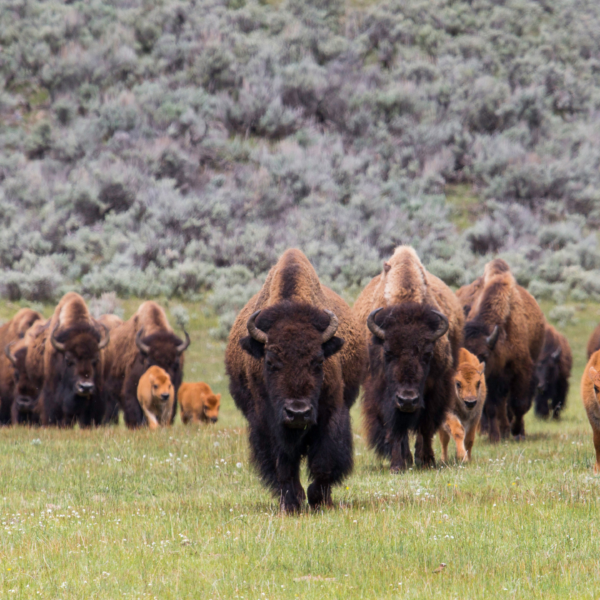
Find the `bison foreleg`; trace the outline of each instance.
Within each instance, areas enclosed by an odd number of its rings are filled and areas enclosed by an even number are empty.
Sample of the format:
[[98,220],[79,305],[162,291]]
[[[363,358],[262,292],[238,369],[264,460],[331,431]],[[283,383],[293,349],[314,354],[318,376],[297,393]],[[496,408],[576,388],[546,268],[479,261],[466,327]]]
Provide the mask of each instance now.
[[553,418],[558,419],[562,410],[563,410],[565,405],[568,392],[568,381],[564,377],[560,376],[557,382],[556,387],[556,394],[552,400]]
[[398,434],[392,439],[390,439],[391,451],[391,459],[390,470],[393,474],[405,470],[413,465],[413,459],[409,445],[408,431]]
[[533,365],[524,365],[521,370],[516,373],[511,382],[510,387],[510,407],[514,415],[511,431],[517,440],[525,438],[525,431],[523,418],[525,414],[531,406],[532,400],[531,389],[531,381]]
[[415,458],[418,465],[427,468],[435,468],[435,456],[432,445],[432,439],[433,435],[428,432],[418,432],[415,447]]

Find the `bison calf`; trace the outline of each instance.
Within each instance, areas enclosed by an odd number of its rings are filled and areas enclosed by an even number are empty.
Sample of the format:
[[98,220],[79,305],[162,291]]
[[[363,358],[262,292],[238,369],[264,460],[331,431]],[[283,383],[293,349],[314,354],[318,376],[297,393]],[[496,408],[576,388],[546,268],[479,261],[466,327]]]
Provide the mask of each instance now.
[[451,436],[455,439],[456,447],[456,455],[458,460],[472,460],[472,449],[479,424],[487,392],[484,372],[486,363],[482,363],[472,354],[462,347],[459,354],[459,363],[454,380],[455,384],[456,397],[453,409],[447,416],[445,422],[439,430],[439,435],[442,448],[442,461],[448,462],[448,444]]
[[137,391],[137,398],[151,430],[157,429],[170,423],[170,418],[172,413],[174,400],[174,389],[169,375],[161,368],[156,366],[152,366],[146,370],[139,381]]
[[594,474],[600,474],[600,374],[600,351],[596,351],[591,357],[584,371],[581,382],[581,394],[583,402],[593,433],[593,439],[596,455],[596,462],[594,468]]
[[218,419],[219,413],[221,394],[214,394],[208,384],[201,382],[194,383],[182,383],[179,389],[178,395],[178,399],[181,409],[181,417],[184,424],[205,422],[206,423],[216,423]]
[[547,418],[551,409],[553,418],[558,419],[566,403],[569,386],[569,381],[572,365],[572,353],[568,342],[565,336],[557,332],[555,328],[547,324],[546,326],[544,346],[536,365],[535,377],[537,381],[537,390],[535,400],[535,412],[538,417]]

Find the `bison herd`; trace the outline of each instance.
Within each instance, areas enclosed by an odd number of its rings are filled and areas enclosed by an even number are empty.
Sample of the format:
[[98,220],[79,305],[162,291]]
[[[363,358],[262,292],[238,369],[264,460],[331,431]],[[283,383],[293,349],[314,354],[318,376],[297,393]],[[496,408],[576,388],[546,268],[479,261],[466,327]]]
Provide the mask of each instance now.
[[[558,418],[565,405],[573,357],[566,338],[547,323],[535,299],[517,283],[506,261],[497,258],[486,265],[483,275],[455,292],[425,269],[413,248],[400,246],[358,297],[353,308],[320,281],[316,272],[301,250],[287,250],[270,271],[260,291],[242,308],[231,330],[224,360],[234,402],[247,419],[251,456],[263,482],[278,496],[282,510],[296,512],[307,499],[311,507],[332,505],[331,489],[353,469],[353,443],[350,410],[363,387],[362,413],[368,445],[380,456],[389,460],[391,472],[403,471],[412,465],[435,466],[433,438],[438,433],[442,446],[442,461],[447,461],[450,438],[455,439],[457,460],[470,460],[477,430],[492,442],[511,436],[520,441],[525,434],[523,418],[534,402],[537,416]],[[23,309],[0,329],[0,421],[5,424],[79,425],[84,427],[118,422],[119,410],[129,428],[146,425],[153,429],[172,423],[179,403],[183,423],[216,422],[221,398],[204,383],[182,383],[185,351],[191,342],[185,330],[182,338],[173,331],[161,306],[145,301],[127,322],[108,314],[94,320],[81,296],[71,292],[62,298],[49,321],[33,310]],[[600,327],[590,336],[587,364],[580,391],[592,427],[597,459],[595,471],[600,474]],[[300,464],[305,456],[311,483],[305,493],[300,480]],[[415,437],[414,456],[409,443],[411,433]]]
[[[124,322],[115,315],[103,315],[98,320],[92,317],[83,298],[74,292],[68,292],[60,301],[50,319],[46,321],[39,313],[27,308],[20,310],[10,321],[0,328],[0,343],[4,348],[4,354],[0,354],[0,419],[2,424],[36,424],[65,427],[78,423],[80,427],[116,423],[121,409],[127,426],[133,428],[146,424],[153,429],[173,422],[177,406],[177,398],[183,375],[184,352],[191,342],[185,330],[183,339],[177,336],[169,324],[164,310],[153,301],[144,302],[130,319]],[[185,395],[186,415],[193,414],[199,419],[206,419],[205,411],[215,422],[221,396],[216,399],[206,384],[194,384],[205,386],[210,393],[201,397],[194,391]]]

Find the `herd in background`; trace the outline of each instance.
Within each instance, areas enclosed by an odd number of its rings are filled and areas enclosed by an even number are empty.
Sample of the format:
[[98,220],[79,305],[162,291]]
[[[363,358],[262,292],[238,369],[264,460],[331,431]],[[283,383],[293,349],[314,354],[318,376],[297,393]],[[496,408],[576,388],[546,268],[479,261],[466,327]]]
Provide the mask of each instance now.
[[[379,456],[389,460],[392,473],[414,465],[435,466],[432,438],[438,433],[442,446],[442,460],[447,462],[450,437],[455,439],[457,460],[470,460],[476,432],[487,434],[492,444],[512,434],[517,441],[525,438],[524,416],[534,403],[538,416],[559,418],[566,401],[572,362],[571,350],[565,337],[548,324],[534,297],[518,284],[505,261],[497,258],[486,265],[483,275],[454,293],[440,279],[426,271],[413,248],[401,245],[359,295],[352,309],[335,293],[321,283],[314,268],[300,250],[287,250],[270,271],[261,290],[242,308],[231,330],[225,358],[233,399],[248,421],[251,457],[264,483],[278,496],[283,511],[297,511],[307,499],[310,506],[332,505],[331,488],[349,474],[354,464],[349,411],[363,386],[362,412],[368,444]],[[591,359],[583,375],[582,394],[592,424],[598,460],[595,470],[600,473],[600,325],[593,335],[587,352]],[[306,457],[310,483],[306,494],[300,482],[300,463]],[[409,443],[410,433],[416,434],[414,460]]]
[[114,315],[103,315],[98,320],[92,317],[83,297],[71,291],[60,300],[51,318],[46,320],[37,312],[27,308],[22,309],[7,323],[0,328],[0,344],[5,348],[0,357],[0,420],[2,424],[31,424],[49,426],[71,426],[77,422],[82,427],[105,424],[118,423],[119,411],[123,412],[126,425],[131,428],[146,424],[152,429],[171,423],[175,417],[178,398],[184,422],[216,422],[221,395],[215,395],[205,383],[182,384],[185,351],[190,343],[189,335],[184,330],[184,341],[174,333],[162,308],[155,302],[145,301],[130,319],[125,321]]
[[[392,473],[414,465],[435,466],[432,438],[438,433],[446,463],[450,438],[455,439],[457,460],[470,460],[477,430],[493,443],[512,435],[519,441],[525,434],[523,418],[534,402],[537,416],[559,418],[567,397],[573,356],[566,338],[547,323],[535,299],[517,283],[504,259],[488,262],[482,276],[455,292],[424,268],[413,248],[401,245],[357,298],[353,308],[320,281],[315,270],[301,250],[287,250],[270,271],[260,291],[241,310],[231,330],[225,356],[232,398],[247,419],[252,460],[265,484],[279,497],[282,510],[297,511],[307,498],[311,507],[332,505],[331,488],[349,474],[354,466],[350,410],[363,387],[362,411],[368,444],[379,456],[389,460]],[[111,314],[93,319],[82,296],[70,291],[61,299],[50,320],[26,307],[0,328],[0,343],[6,351],[0,355],[0,421],[4,424],[78,425],[85,426],[118,423],[120,410],[129,428],[145,425],[152,429],[173,423],[179,403],[183,423],[217,422],[221,396],[204,383],[183,383],[184,353],[191,341],[184,329],[184,340],[175,334],[163,309],[153,301],[144,302],[127,322]],[[594,470],[600,474],[600,324],[590,337],[581,388],[582,397],[592,428],[597,460]],[[300,481],[300,463],[306,457],[311,482],[305,494]],[[410,433],[416,434],[414,457],[409,444]]]

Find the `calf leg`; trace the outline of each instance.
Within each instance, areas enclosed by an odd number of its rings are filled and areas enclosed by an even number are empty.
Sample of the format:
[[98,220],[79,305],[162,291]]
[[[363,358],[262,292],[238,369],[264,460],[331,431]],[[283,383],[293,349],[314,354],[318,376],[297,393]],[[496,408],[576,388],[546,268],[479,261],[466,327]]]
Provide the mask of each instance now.
[[472,448],[475,440],[478,423],[474,423],[468,430],[465,435],[465,447],[467,455],[467,460],[471,462],[472,456]]
[[465,439],[465,430],[459,419],[453,414],[449,414],[446,421],[450,430],[450,432],[456,444],[456,452],[457,460],[463,461],[465,459],[466,453],[464,441]]
[[448,461],[448,446],[450,438],[450,435],[446,429],[446,423],[440,428],[439,432],[439,437],[442,448],[442,452],[441,457],[442,462],[447,463]]
[[147,420],[148,424],[150,430],[154,430],[159,429],[160,426],[158,421],[153,413],[146,409],[146,407],[142,407],[145,416]]
[[313,508],[320,506],[332,506],[331,491],[331,486],[339,482],[351,472],[353,467],[353,449],[349,410],[347,406],[344,405],[332,415],[326,425],[317,428],[313,442],[309,445],[308,460],[308,468],[313,481],[308,488],[307,495],[309,505]]

